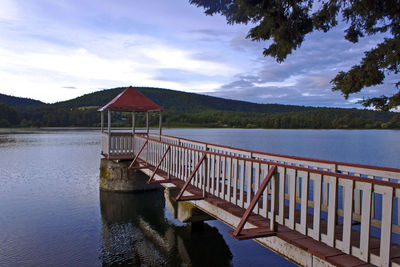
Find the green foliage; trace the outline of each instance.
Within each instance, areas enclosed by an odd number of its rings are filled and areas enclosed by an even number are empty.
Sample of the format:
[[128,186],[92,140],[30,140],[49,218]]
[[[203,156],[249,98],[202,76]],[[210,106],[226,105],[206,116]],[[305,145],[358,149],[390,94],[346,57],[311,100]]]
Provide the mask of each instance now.
[[[191,4],[205,8],[205,13],[209,15],[218,14],[225,16],[229,24],[240,23],[251,23],[256,26],[250,29],[247,37],[255,41],[273,40],[263,53],[266,56],[272,56],[279,62],[284,61],[288,55],[301,46],[305,36],[315,30],[320,30],[327,32],[338,24],[337,17],[342,17],[346,22],[348,26],[345,32],[345,39],[354,43],[359,42],[360,38],[378,33],[387,33],[391,38],[387,38],[375,48],[367,52],[359,65],[355,65],[348,72],[341,72],[331,81],[334,91],[338,90],[347,98],[350,94],[358,92],[367,87],[382,84],[385,78],[385,74],[392,73],[398,74],[400,70],[400,6],[398,0],[363,0],[353,1],[331,0],[322,1],[306,0],[278,0],[188,0]],[[400,91],[389,97],[385,96],[375,97],[360,101],[365,107],[372,106],[383,111],[387,111],[400,105]],[[400,87],[400,81],[396,83],[396,87]]]
[[55,105],[42,105],[44,106],[25,108],[20,111],[21,115],[24,119],[24,124],[36,127],[42,127],[46,126],[57,127],[65,127],[69,126],[84,127],[95,126],[99,125],[100,121],[100,116],[99,112],[95,109],[85,109],[73,108],[59,107]]
[[[329,108],[323,108],[269,104],[257,104],[241,101],[230,100],[208,96],[155,88],[137,88],[144,94],[158,104],[164,107],[163,116],[163,126],[168,127],[209,127],[250,128],[307,128],[311,129],[362,128],[381,128],[400,129],[400,118],[398,114],[390,112],[380,112],[368,110]],[[0,104],[0,127],[84,127],[100,127],[100,113],[96,110],[108,102],[126,88],[116,88],[92,93],[67,101],[51,104],[44,104],[40,106],[19,107],[18,110],[5,104]],[[131,113],[124,113],[112,112],[112,125],[116,127],[131,127]],[[136,119],[137,127],[144,127],[146,122],[144,113],[138,113]],[[149,123],[153,127],[158,127],[158,113],[150,113]]]
[[299,112],[276,113],[272,114],[247,112],[206,110],[198,113],[176,113],[166,112],[163,123],[166,126],[218,127],[235,128],[270,128],[293,129],[354,129],[371,128],[380,129],[382,124],[394,121],[389,128],[400,128],[396,123],[395,115],[390,113],[386,113],[371,111],[366,111],[354,109],[317,108]]
[[[386,39],[375,48],[370,51],[365,53],[365,57],[361,61],[360,65],[355,65],[347,72],[341,72],[331,81],[334,85],[333,90],[337,90],[341,91],[346,99],[351,93],[355,93],[361,91],[363,87],[371,86],[383,83],[385,76],[384,71],[393,72],[397,74],[400,70],[400,36],[389,39]],[[390,97],[384,96],[367,99],[360,102],[365,106],[373,106],[383,111],[387,111],[400,105],[400,91],[397,93]],[[400,80],[396,85],[398,87],[400,84]]]
[[14,108],[8,106],[8,104],[2,103],[0,103],[0,127],[6,127],[15,126],[19,124],[20,120],[20,118],[17,112]]
[[396,115],[392,117],[392,118],[388,123],[388,128],[396,129],[400,129],[400,115]]

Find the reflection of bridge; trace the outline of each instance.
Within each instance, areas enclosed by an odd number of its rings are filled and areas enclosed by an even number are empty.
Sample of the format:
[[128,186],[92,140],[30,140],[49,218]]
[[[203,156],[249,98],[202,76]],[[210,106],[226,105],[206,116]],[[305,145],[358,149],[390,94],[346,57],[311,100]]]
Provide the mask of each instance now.
[[192,232],[192,225],[179,226],[165,220],[164,210],[165,206],[164,196],[159,190],[136,194],[100,192],[100,199],[102,219],[103,244],[101,254],[103,265],[108,266],[113,264],[124,265],[130,264],[136,266],[220,266],[229,266],[232,256],[231,252],[216,228],[205,224],[200,232]]
[[[207,213],[235,228],[232,235],[239,239],[251,238],[302,265],[311,265],[317,261],[340,265],[371,263],[377,265],[388,266],[390,262],[394,265],[399,261],[400,247],[393,241],[400,231],[398,213],[400,189],[400,170],[268,154],[214,145],[168,136],[135,134],[119,133],[113,132],[110,137],[110,146],[103,145],[103,155],[112,158],[132,158],[136,155],[134,169],[140,169],[150,177],[150,183],[162,183],[165,187],[176,186],[182,189],[177,198],[178,201],[186,200]],[[104,139],[108,140],[108,133],[103,133]]]
[[[329,265],[354,266],[364,265],[368,263],[381,266],[400,266],[400,247],[398,242],[400,231],[400,169],[394,169],[270,154],[227,147],[162,135],[161,128],[161,108],[130,87],[102,108],[102,153],[105,158],[111,160],[132,160],[129,169],[140,170],[149,176],[148,184],[160,184],[167,188],[176,187],[180,190],[175,199],[177,201],[188,201],[201,210],[233,227],[232,236],[238,239],[253,239],[301,265],[309,266],[321,264]],[[132,111],[132,133],[111,132],[111,111]],[[160,111],[160,134],[149,134],[149,111]],[[146,132],[138,134],[135,128],[135,112],[146,112]],[[108,132],[103,131],[103,110],[108,110]]]

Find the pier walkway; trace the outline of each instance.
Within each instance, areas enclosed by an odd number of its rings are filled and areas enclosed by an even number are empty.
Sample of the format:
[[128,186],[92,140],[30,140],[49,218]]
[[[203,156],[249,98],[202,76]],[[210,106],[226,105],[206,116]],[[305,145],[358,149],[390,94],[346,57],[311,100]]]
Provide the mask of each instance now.
[[109,160],[131,160],[130,168],[140,170],[149,176],[148,183],[158,183],[166,187],[177,187],[181,190],[174,200],[179,201],[189,201],[198,208],[233,228],[230,234],[239,240],[251,238],[298,264],[306,266],[328,265],[341,266],[366,266],[370,264],[380,266],[400,266],[400,215],[398,211],[400,204],[400,169],[395,169],[271,154],[205,143],[166,135],[145,133],[103,132],[102,134],[102,155]]
[[[140,170],[148,176],[147,184],[159,184],[165,187],[177,187],[180,191],[173,200],[178,201],[188,201],[197,208],[232,227],[231,235],[239,240],[252,239],[300,265],[307,266],[400,266],[400,173],[399,169],[387,168],[264,153],[211,144],[170,136],[162,135],[162,107],[158,105],[130,86],[100,109],[101,114],[102,154],[107,160],[130,160],[129,169]],[[111,131],[112,112],[130,112],[132,116],[132,129],[130,133],[126,132]],[[149,130],[149,112],[156,112],[159,117],[159,134],[151,134]],[[136,127],[137,113],[145,113],[146,132],[137,132]],[[104,128],[104,114],[107,110],[107,132]]]

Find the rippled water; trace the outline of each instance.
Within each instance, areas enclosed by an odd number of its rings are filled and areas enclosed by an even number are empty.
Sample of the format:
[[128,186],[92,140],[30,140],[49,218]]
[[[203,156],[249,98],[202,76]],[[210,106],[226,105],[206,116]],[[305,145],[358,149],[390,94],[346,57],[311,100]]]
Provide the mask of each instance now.
[[[218,221],[208,221],[201,231],[193,231],[192,226],[180,222],[173,218],[166,207],[162,191],[137,194],[99,193],[100,135],[98,131],[46,131],[9,133],[3,130],[0,134],[0,266],[89,266],[108,265],[179,266],[183,265],[202,266],[242,266],[277,265],[288,266],[292,264],[253,241],[236,241],[225,232],[230,229]],[[395,167],[400,168],[400,131],[392,131],[252,130],[213,129],[169,129],[165,133],[209,142],[269,152]]]

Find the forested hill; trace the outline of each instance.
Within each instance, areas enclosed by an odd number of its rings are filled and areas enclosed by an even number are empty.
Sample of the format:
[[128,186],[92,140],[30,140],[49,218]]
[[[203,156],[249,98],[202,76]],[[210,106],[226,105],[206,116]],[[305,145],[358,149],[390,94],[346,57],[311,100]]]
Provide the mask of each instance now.
[[[295,128],[328,129],[400,128],[400,114],[391,112],[379,112],[368,110],[316,107],[310,107],[274,104],[258,104],[242,101],[231,100],[203,95],[164,89],[140,87],[136,89],[158,104],[164,107],[163,116],[163,125],[167,127],[210,127],[255,128]],[[9,95],[4,102],[0,97],[0,127],[85,127],[100,126],[100,115],[97,109],[107,103],[126,88],[115,88],[87,94],[77,98],[52,104],[44,104],[39,101],[16,98],[11,101]],[[113,126],[130,126],[129,114],[119,113],[113,113]],[[158,118],[157,116],[150,116],[150,123],[156,126]],[[138,116],[137,121],[140,125],[144,125],[144,116]],[[21,105],[25,102],[34,104]]]
[[3,94],[0,94],[0,103],[4,103],[11,107],[17,107],[36,106],[43,105],[44,103],[40,101],[28,98],[17,97]]
[[[249,112],[276,113],[311,110],[316,108],[290,105],[272,104],[258,104],[249,102],[233,100],[221,98],[198,94],[165,89],[142,87],[136,87],[137,90],[150,99],[167,110],[175,110],[179,112],[191,113],[200,112],[206,110],[232,111]],[[103,106],[126,88],[115,88],[113,89],[108,89],[84,95],[80,97],[70,100],[56,103],[57,106],[72,107]]]

